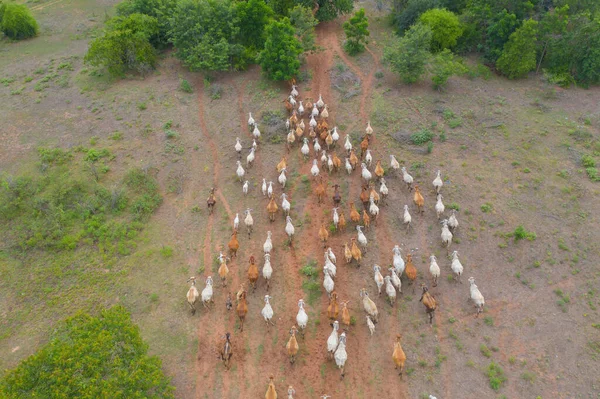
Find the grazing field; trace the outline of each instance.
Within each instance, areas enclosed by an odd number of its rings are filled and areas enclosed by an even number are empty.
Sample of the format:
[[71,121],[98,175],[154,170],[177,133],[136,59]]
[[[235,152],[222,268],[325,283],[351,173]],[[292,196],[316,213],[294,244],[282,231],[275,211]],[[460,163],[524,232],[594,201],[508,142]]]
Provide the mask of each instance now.
[[[157,70],[148,76],[113,81],[82,64],[88,41],[100,30],[105,13],[111,14],[114,1],[49,0],[29,4],[40,25],[40,37],[22,42],[0,41],[0,174],[2,184],[0,266],[0,370],[12,369],[43,345],[58,322],[82,310],[94,313],[118,303],[130,311],[151,354],[159,356],[179,398],[263,398],[271,373],[281,398],[290,384],[299,398],[317,398],[326,393],[334,398],[515,398],[598,398],[600,349],[599,219],[600,205],[600,90],[558,89],[532,74],[527,80],[508,81],[473,63],[469,75],[451,78],[444,93],[433,90],[429,82],[405,85],[381,63],[382,49],[391,34],[384,14],[365,2],[372,36],[366,52],[352,58],[343,51],[342,20],[317,26],[317,43],[322,49],[307,57],[298,87],[301,99],[323,97],[329,112],[328,125],[338,127],[343,141],[348,133],[357,152],[369,120],[374,131],[370,147],[374,162],[381,159],[390,193],[366,235],[370,243],[360,266],[344,264],[342,245],[357,235],[349,216],[351,201],[362,211],[360,166],[352,173],[319,171],[328,183],[324,204],[318,204],[311,171],[313,152],[305,162],[297,143],[287,151],[284,101],[291,87],[265,80],[256,65],[243,72],[215,74],[209,78],[186,70],[167,50]],[[346,376],[342,381],[334,361],[327,359],[326,341],[331,331],[327,314],[328,298],[322,285],[323,249],[317,233],[323,223],[330,231],[328,243],[337,256],[336,291],[355,321],[348,330]],[[411,287],[405,277],[393,308],[378,292],[372,275],[375,263],[387,274],[394,245],[399,245],[404,256],[411,253],[419,276]],[[288,247],[281,210],[271,224],[261,190],[262,178],[273,181],[277,203],[282,192],[275,167],[284,155],[288,161],[286,186],[296,237]],[[446,218],[454,208],[460,221],[449,251],[457,250],[465,270],[461,283],[454,281],[435,208],[434,177],[441,170]],[[267,290],[261,276],[256,291],[248,288],[246,273],[250,256],[255,255],[261,270],[267,230],[273,232],[271,298],[275,326],[267,327],[260,313]],[[185,299],[188,277],[197,275],[199,292],[209,274],[215,280],[213,307],[191,314]],[[310,320],[295,363],[290,365],[285,347],[302,297]],[[230,277],[224,289],[217,274],[219,250],[226,251],[236,213],[241,217],[238,256],[229,262]],[[425,214],[419,215],[400,174],[390,168],[391,153],[419,184],[425,200]],[[241,333],[235,310],[227,311],[224,300],[246,282],[249,310]],[[340,184],[341,206],[348,223],[345,233],[331,230],[333,184]],[[359,293],[364,286],[379,309],[379,321],[371,337]],[[420,283],[426,283],[439,304],[431,326],[420,299]],[[262,134],[253,166],[245,168],[253,135],[246,122],[251,111]],[[403,378],[399,377],[391,357],[396,334],[400,333],[407,358]],[[242,162],[250,188],[246,197],[236,175],[235,137],[243,141]],[[226,332],[230,332],[234,352],[231,369],[227,371],[217,355]],[[467,300],[471,275],[485,298],[484,312],[476,318],[475,306]],[[429,258],[436,254],[442,275],[436,288],[431,285]],[[255,227],[249,239],[243,221],[245,209],[251,208]],[[210,216],[205,205],[211,187],[216,187],[216,209]],[[403,223],[404,204],[409,206],[413,224],[408,232]],[[340,141],[333,151],[344,161],[345,151]],[[51,224],[40,224],[40,215],[52,213]],[[193,90],[181,90],[184,79]]]

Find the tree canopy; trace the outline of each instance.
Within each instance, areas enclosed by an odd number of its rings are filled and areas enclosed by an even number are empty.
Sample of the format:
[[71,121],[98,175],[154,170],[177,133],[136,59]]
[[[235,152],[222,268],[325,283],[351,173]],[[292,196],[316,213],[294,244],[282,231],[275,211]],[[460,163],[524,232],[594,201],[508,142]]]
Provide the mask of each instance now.
[[299,39],[305,52],[312,51],[316,49],[315,39],[316,41],[315,28],[318,23],[311,10],[301,5],[296,5],[290,12],[290,23],[294,26],[296,35]]
[[446,49],[450,49],[457,45],[457,39],[463,34],[463,29],[457,16],[452,12],[445,9],[439,9],[435,8],[427,11],[420,16],[419,21],[425,25],[429,26],[432,31],[432,38],[431,45],[432,51],[437,52]]
[[505,75],[512,79],[526,76],[527,73],[535,68],[536,64],[536,38],[538,30],[538,22],[530,19],[524,22],[522,26],[513,33],[511,35],[508,42],[505,45],[503,51],[496,64],[498,69]]
[[232,68],[236,59],[240,57],[243,47],[238,41],[240,31],[239,20],[235,14],[231,1],[227,0],[180,0],[177,5],[171,18],[171,40],[176,50],[176,56],[184,62],[191,70],[222,71]]
[[163,373],[160,359],[147,355],[148,347],[140,337],[139,328],[132,323],[129,313],[121,306],[116,306],[110,309],[102,311],[98,318],[82,313],[69,318],[55,331],[51,340],[36,353],[25,360],[15,369],[8,372],[0,383],[0,396],[7,399],[34,398],[78,398],[85,399],[112,398],[116,399],[147,398],[165,399],[174,398],[174,390],[169,380]]
[[104,35],[97,38],[92,41],[84,60],[93,66],[105,66],[111,75],[119,76],[131,71],[146,73],[155,67],[157,57],[156,50],[149,41],[159,33],[158,22],[155,18],[140,14],[132,14],[126,17],[117,16],[107,22]]
[[347,39],[344,46],[347,52],[351,55],[364,51],[367,38],[370,34],[368,27],[368,20],[365,14],[364,8],[361,8],[347,21],[342,25]]
[[302,52],[302,45],[295,35],[295,31],[288,18],[283,18],[279,21],[273,19],[266,28],[266,39],[264,48],[259,55],[258,60],[264,73],[270,78],[274,80],[289,80],[298,73],[300,66],[299,56]]
[[235,12],[238,19],[239,33],[240,40],[243,45],[255,49],[261,49],[264,43],[265,37],[265,28],[274,15],[273,10],[266,4],[264,0],[248,0],[235,3]]

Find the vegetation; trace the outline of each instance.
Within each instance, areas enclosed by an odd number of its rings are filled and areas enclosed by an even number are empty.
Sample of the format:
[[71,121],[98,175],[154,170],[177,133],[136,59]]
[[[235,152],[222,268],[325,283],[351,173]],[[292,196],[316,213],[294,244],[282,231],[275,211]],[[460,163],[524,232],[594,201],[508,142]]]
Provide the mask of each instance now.
[[[109,170],[105,162],[113,157],[108,150],[79,149],[82,154],[76,163],[73,152],[57,149],[39,149],[40,165],[44,173],[40,175],[12,177],[4,177],[0,182],[0,221],[7,227],[2,238],[7,247],[24,250],[35,249],[58,251],[73,250],[80,246],[94,246],[102,253],[128,255],[135,246],[134,241],[146,220],[160,204],[162,200],[158,192],[158,186],[152,177],[138,169],[131,170],[120,183],[109,188],[97,181]],[[85,172],[91,173],[94,179],[90,180]]]
[[534,232],[530,232],[526,231],[524,227],[520,224],[515,230],[515,231],[508,234],[508,236],[510,236],[514,237],[515,242],[524,239],[531,241],[535,240],[537,236]]
[[503,383],[506,382],[507,378],[505,376],[502,368],[498,364],[491,362],[488,366],[486,373],[488,377],[490,386],[494,391],[498,391]]
[[170,22],[171,28],[169,33],[173,44],[176,49],[175,55],[193,71],[224,71],[236,66],[245,66],[244,62],[239,63],[244,47],[236,41],[240,33],[239,20],[236,16],[232,3],[228,0],[181,0],[177,3]]
[[126,17],[119,16],[112,18],[107,22],[104,35],[93,40],[85,57],[85,61],[93,66],[105,66],[112,76],[121,76],[130,71],[142,73],[147,73],[155,67],[157,59],[157,53],[150,40],[159,33],[158,22],[156,18],[141,14],[132,14]]
[[418,132],[411,135],[410,139],[413,144],[417,145],[421,145],[431,141],[432,140],[434,135],[433,134],[429,129],[423,129]]
[[290,11],[290,22],[295,29],[295,33],[301,44],[304,52],[307,52],[316,50],[316,46],[315,41],[316,41],[315,26],[319,23],[313,15],[310,9],[300,5],[298,5]]
[[39,30],[38,25],[28,8],[24,5],[12,3],[2,4],[0,1],[0,30],[8,37],[14,40],[20,40],[30,38],[36,36]]
[[432,32],[431,49],[434,53],[445,49],[450,49],[456,46],[458,38],[462,35],[463,29],[457,16],[452,12],[445,9],[439,9],[435,8],[427,11],[420,16],[419,21],[423,24],[430,27]]
[[575,83],[585,87],[600,83],[600,3],[589,1],[557,0],[553,2],[533,1],[462,0],[458,1],[438,0],[399,0],[394,2],[392,21],[399,35],[404,35],[418,23],[427,24],[433,31],[431,46],[434,52],[453,47],[460,53],[479,52],[488,64],[490,63],[509,78],[518,78],[532,70],[543,71],[552,83],[564,85]]
[[8,372],[0,383],[0,396],[7,398],[37,397],[42,398],[58,397],[98,398],[102,397],[121,398],[174,398],[174,389],[162,371],[160,358],[147,355],[148,347],[141,338],[138,327],[134,325],[128,312],[122,306],[116,306],[110,309],[102,311],[98,318],[82,313],[69,318],[54,332],[50,342],[41,348],[38,352],[22,362],[17,368]]
[[456,75],[465,74],[468,70],[460,58],[456,57],[450,50],[446,49],[436,54],[433,58],[430,67],[432,74],[431,78],[434,88],[438,90],[442,90],[451,76]]
[[264,49],[259,55],[258,60],[264,73],[270,78],[274,80],[288,80],[297,75],[300,67],[300,63],[299,56],[302,52],[302,45],[295,35],[295,31],[288,18],[284,18],[280,21],[272,20],[266,29],[267,38]]
[[425,67],[430,55],[428,50],[430,46],[432,36],[432,32],[430,28],[422,24],[416,24],[409,29],[404,36],[388,47],[384,51],[384,60],[389,63],[392,70],[398,74],[405,83],[413,83],[417,81],[425,71]]
[[522,26],[513,33],[511,35],[508,42],[505,44],[503,52],[497,62],[497,68],[510,79],[513,79],[526,76],[527,73],[535,68],[536,64],[536,39],[538,22],[530,19],[524,22]]
[[343,25],[347,40],[344,44],[344,49],[352,56],[365,50],[365,45],[368,41],[367,37],[371,34],[368,29],[368,20],[365,14],[364,8],[361,8],[347,21]]

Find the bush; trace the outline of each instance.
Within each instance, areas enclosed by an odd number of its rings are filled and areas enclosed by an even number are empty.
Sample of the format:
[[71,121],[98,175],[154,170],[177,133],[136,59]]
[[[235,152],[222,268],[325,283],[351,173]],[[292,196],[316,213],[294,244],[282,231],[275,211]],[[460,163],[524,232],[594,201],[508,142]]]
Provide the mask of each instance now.
[[489,383],[491,388],[495,391],[499,390],[501,386],[507,379],[504,374],[503,370],[497,363],[491,362],[488,367],[486,373],[489,379]]
[[410,136],[410,139],[413,144],[417,145],[421,145],[426,143],[432,140],[433,138],[433,133],[427,129],[423,129],[418,132]]
[[36,36],[39,29],[36,21],[26,6],[12,3],[0,4],[0,30],[8,37],[14,40],[21,40]]
[[440,0],[408,0],[402,8],[395,11],[394,20],[394,25],[399,35],[401,35],[417,22],[417,21],[422,14],[428,10],[438,7],[440,4]]
[[514,232],[508,234],[508,236],[510,236],[514,237],[514,240],[517,241],[524,239],[531,241],[535,240],[537,236],[534,232],[530,232],[526,231],[524,227],[520,224],[515,230]]
[[596,166],[596,162],[594,158],[591,156],[586,154],[585,156],[584,154],[581,160],[581,161],[584,168],[593,168]]
[[193,89],[190,83],[185,79],[180,79],[180,82],[179,89],[184,92],[188,93],[192,93],[193,91]]
[[0,396],[7,399],[28,397],[33,398],[71,398],[92,399],[105,397],[116,398],[174,398],[174,389],[170,384],[170,380],[163,373],[160,359],[154,356],[148,356],[148,346],[141,338],[139,328],[132,323],[129,313],[121,306],[116,306],[110,309],[102,311],[99,317],[93,317],[83,312],[65,320],[53,334],[51,340],[36,353],[25,360],[15,369],[8,372],[0,384]]

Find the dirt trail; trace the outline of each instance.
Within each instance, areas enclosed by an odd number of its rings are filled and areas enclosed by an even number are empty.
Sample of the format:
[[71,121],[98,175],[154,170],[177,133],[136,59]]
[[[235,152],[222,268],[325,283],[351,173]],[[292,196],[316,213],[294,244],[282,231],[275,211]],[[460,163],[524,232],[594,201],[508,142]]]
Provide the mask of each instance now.
[[[371,264],[369,258],[378,257],[377,251],[384,254],[393,247],[386,221],[380,219],[379,226],[372,228],[368,235],[372,241],[376,233],[376,247],[370,243],[370,250],[363,261],[363,267],[345,266],[341,249],[341,245],[355,235],[354,226],[350,223],[345,232],[337,232],[331,235],[328,244],[335,250],[338,260],[338,276],[335,282],[340,300],[351,300],[349,307],[351,313],[357,320],[357,326],[351,327],[348,336],[348,360],[346,368],[346,381],[350,381],[349,385],[340,386],[336,392],[344,397],[351,397],[356,394],[357,386],[368,397],[408,397],[406,384],[402,383],[392,368],[391,351],[394,336],[396,332],[388,321],[380,322],[376,345],[369,335],[364,322],[363,312],[358,292],[370,278],[367,265]],[[347,59],[339,45],[338,35],[340,28],[336,22],[322,24],[317,28],[319,46],[325,48],[325,52],[309,57],[308,64],[313,72],[311,92],[323,94],[325,101],[330,104],[330,114],[335,117],[336,105],[332,102],[335,98],[331,92],[329,72],[333,65],[334,52],[344,60],[350,69],[361,78],[363,89],[360,100],[359,121],[354,121],[354,125],[361,123],[366,124],[374,71],[367,77]],[[310,200],[310,208],[316,215],[324,213],[322,208],[328,209],[331,202],[331,186],[342,181],[350,181],[349,198],[342,198],[345,202],[357,200],[361,185],[361,175],[356,170],[350,177],[342,171],[329,176],[329,190],[325,199],[325,205],[317,206],[314,194]],[[384,382],[378,386],[373,386],[363,379],[368,376],[361,371],[379,369],[380,377]],[[321,353],[323,353],[329,329],[320,329]],[[324,380],[335,381],[339,372],[329,369]],[[312,232],[313,241],[316,236],[320,224],[313,225]],[[332,387],[323,384],[322,388],[332,394]],[[327,302],[325,296],[322,302],[323,311],[326,312]],[[346,205],[343,210],[349,222],[349,214]],[[322,268],[322,260],[317,256],[318,265]],[[377,300],[380,310],[385,304]],[[337,152],[345,151],[338,146]],[[327,218],[326,225],[331,221]],[[381,229],[379,233],[372,232]]]

